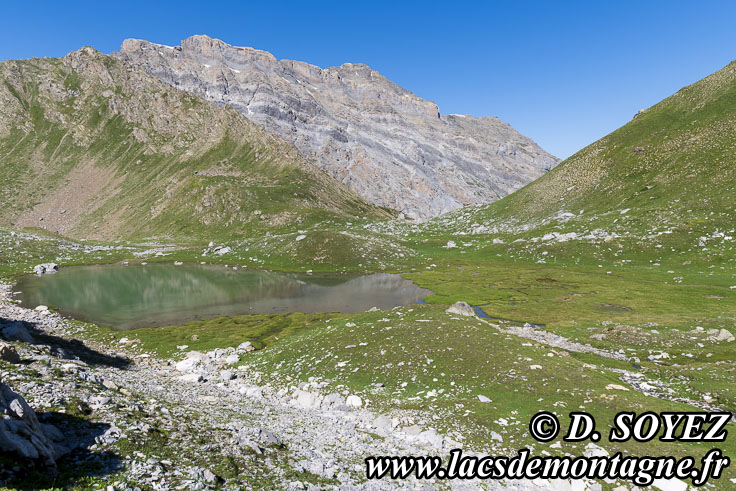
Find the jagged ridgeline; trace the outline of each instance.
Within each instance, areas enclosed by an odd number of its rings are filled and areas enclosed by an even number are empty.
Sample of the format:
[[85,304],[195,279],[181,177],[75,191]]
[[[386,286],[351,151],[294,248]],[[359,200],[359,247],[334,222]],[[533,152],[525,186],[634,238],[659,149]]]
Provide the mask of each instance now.
[[390,217],[388,212],[364,201],[300,155],[292,145],[268,133],[232,109],[220,107],[168,86],[145,72],[87,47],[63,57],[0,62],[0,194],[3,204],[0,208],[0,224],[40,227],[74,237],[110,239],[156,237],[213,238],[303,226],[325,220],[378,219]]
[[689,246],[698,244],[699,237],[713,238],[714,233],[732,231],[735,225],[736,171],[736,61],[717,72],[683,89],[649,109],[641,111],[626,125],[583,149],[536,181],[501,201],[469,213],[455,225],[469,231],[474,223],[483,225],[490,232],[534,230],[536,226],[548,226],[585,233],[599,228],[623,237],[630,235],[645,239],[660,235],[687,238]]
[[300,61],[278,60],[270,53],[246,47],[237,47],[207,36],[196,35],[186,39],[174,47],[133,39],[124,41],[120,52],[112,55],[142,68],[164,82],[213,102],[232,107],[267,130],[295,144],[298,150],[363,198],[373,203],[403,212],[407,217],[426,219],[466,206],[486,204],[503,197],[542,175],[560,161],[499,118],[441,114],[437,105],[406,90],[366,65],[346,63],[337,67],[323,68]]

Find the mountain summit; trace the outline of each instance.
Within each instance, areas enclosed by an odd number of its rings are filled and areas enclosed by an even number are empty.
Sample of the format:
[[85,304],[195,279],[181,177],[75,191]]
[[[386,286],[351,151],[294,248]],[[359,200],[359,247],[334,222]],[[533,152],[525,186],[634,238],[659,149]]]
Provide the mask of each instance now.
[[268,131],[294,143],[301,152],[365,199],[404,212],[407,216],[423,219],[465,206],[492,202],[527,184],[555,166],[558,160],[498,118],[442,115],[436,105],[400,87],[366,65],[349,63],[325,69],[299,61],[277,60],[271,53],[250,48],[232,46],[206,36],[193,36],[172,47],[134,39],[125,40],[117,57],[143,68],[165,83],[221,105],[231,106]]

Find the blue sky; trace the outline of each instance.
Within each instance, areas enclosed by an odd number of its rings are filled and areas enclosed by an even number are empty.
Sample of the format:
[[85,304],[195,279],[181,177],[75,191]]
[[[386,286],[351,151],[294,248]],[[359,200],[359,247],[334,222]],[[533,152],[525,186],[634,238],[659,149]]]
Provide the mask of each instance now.
[[368,2],[265,2],[177,2],[132,0],[124,2],[20,2],[3,5],[0,21],[0,59],[63,55],[86,44],[106,53],[117,50],[125,37],[136,37],[174,46],[192,34],[207,34],[235,45],[251,46],[272,52],[276,57],[302,60],[324,67],[349,62],[364,62],[400,85],[438,104],[442,113],[498,116],[557,156],[566,157],[628,121],[639,108],[645,108],[736,59],[736,2],[627,1],[451,2],[376,1]]

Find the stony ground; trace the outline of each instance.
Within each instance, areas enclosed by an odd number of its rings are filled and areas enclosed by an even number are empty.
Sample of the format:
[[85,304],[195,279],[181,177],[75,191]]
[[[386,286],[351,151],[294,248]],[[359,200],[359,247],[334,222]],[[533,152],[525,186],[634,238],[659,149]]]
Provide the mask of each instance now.
[[[77,341],[87,327],[46,310],[28,310],[7,299],[8,287],[0,304],[0,321],[7,327],[20,325],[32,338],[7,342],[20,355],[21,363],[0,362],[0,380],[24,397],[43,423],[56,426],[65,437],[56,443],[70,451],[57,462],[57,469],[35,473],[22,462],[1,466],[0,483],[9,486],[43,487],[54,485],[94,488],[108,486],[118,489],[288,488],[293,489],[388,489],[398,487],[444,486],[448,483],[365,481],[363,459],[371,455],[447,455],[450,449],[460,445],[437,433],[388,415],[375,414],[365,409],[359,397],[348,394],[321,394],[322,383],[306,382],[290,390],[255,385],[247,372],[227,368],[252,348],[246,343],[240,347],[206,353],[191,352],[183,361],[161,360],[150,356],[126,354],[126,348],[136,340],[124,340],[115,350],[87,341]],[[511,489],[569,489],[570,482],[485,483],[489,487]],[[453,482],[452,488],[478,488],[481,483]],[[599,488],[599,484],[591,483],[589,489]]]

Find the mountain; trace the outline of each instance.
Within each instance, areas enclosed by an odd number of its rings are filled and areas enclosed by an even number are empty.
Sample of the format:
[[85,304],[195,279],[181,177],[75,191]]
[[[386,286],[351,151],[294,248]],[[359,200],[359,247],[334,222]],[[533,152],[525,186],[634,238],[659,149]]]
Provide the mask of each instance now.
[[0,64],[0,195],[4,201],[0,211],[0,224],[41,227],[73,237],[110,239],[114,238],[239,236],[287,227],[305,226],[327,219],[350,220],[358,218],[378,219],[390,217],[388,212],[366,202],[302,157],[292,145],[266,132],[234,110],[218,106],[168,86],[146,72],[87,47],[58,59],[48,58],[4,62]]
[[648,109],[639,111],[627,124],[578,152],[541,178],[502,200],[490,205],[442,217],[429,226],[444,234],[449,228],[460,234],[522,235],[539,239],[537,245],[553,240],[571,245],[589,242],[595,246],[587,251],[600,258],[603,251],[612,250],[612,260],[620,261],[622,257],[636,258],[635,250],[648,262],[657,263],[667,256],[695,262],[716,260],[733,261],[733,241],[736,221],[736,61],[715,73],[681,90]]
[[268,52],[233,46],[206,36],[193,36],[172,47],[134,39],[127,39],[115,57],[141,67],[168,84],[224,106],[231,106],[268,131],[294,143],[301,152],[361,196],[374,203],[400,211],[413,218],[427,218],[468,205],[485,204],[501,198],[542,175],[556,165],[558,160],[502,121],[493,117],[477,118],[455,115],[441,115],[438,106],[400,87],[366,65],[346,63],[338,67],[324,69],[300,61],[278,60]]

